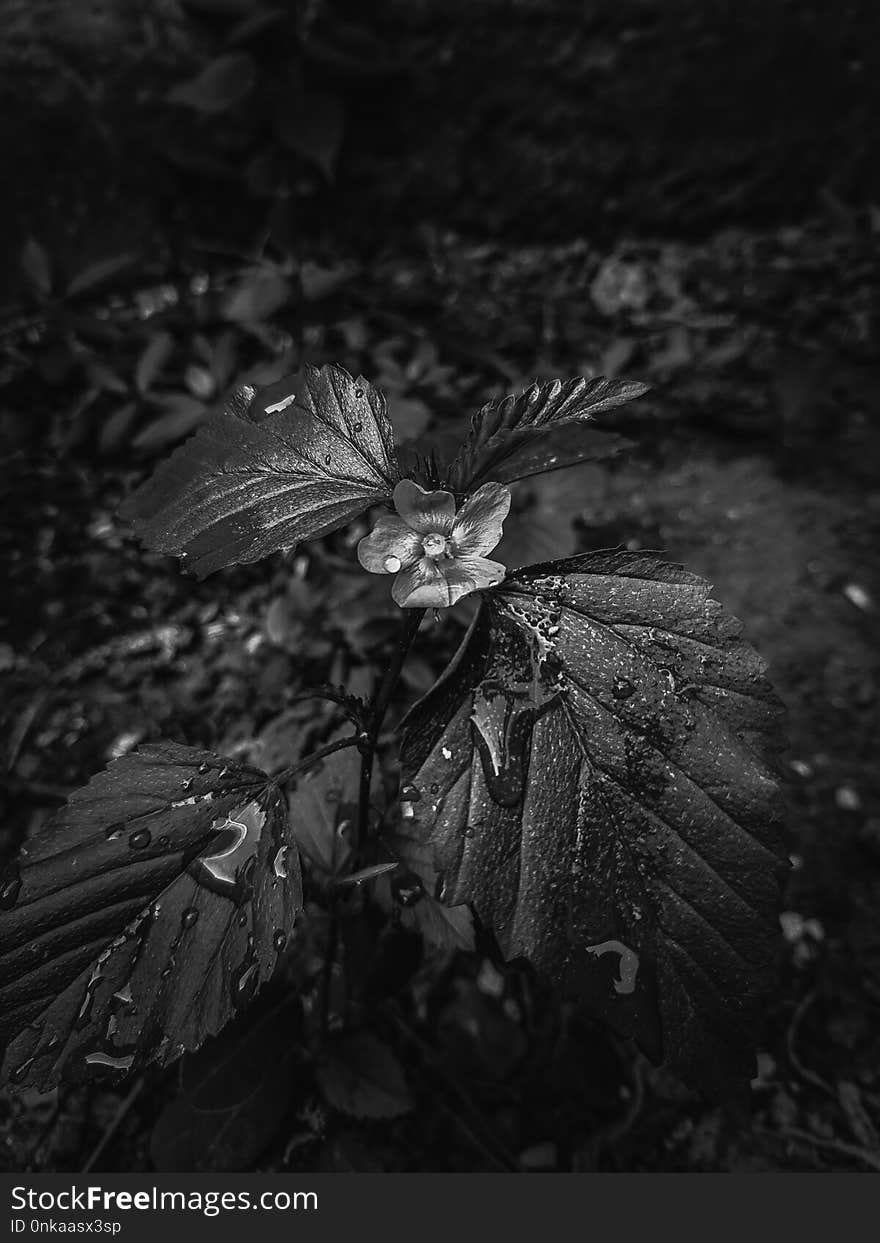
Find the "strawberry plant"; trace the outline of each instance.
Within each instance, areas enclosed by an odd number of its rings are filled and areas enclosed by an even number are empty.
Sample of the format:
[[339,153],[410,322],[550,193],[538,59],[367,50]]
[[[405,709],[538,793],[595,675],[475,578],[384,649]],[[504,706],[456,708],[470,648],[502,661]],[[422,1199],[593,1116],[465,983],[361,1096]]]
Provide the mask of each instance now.
[[[245,1091],[235,1107],[235,1134],[251,1135],[246,1110],[258,1087],[253,1049],[279,1040],[260,991],[271,981],[288,1013],[302,999],[290,1044],[274,1054],[289,1080],[309,1061],[328,1103],[358,1116],[394,1117],[413,1103],[404,1069],[369,1026],[383,928],[401,929],[431,945],[468,949],[477,935],[499,963],[520,959],[595,1020],[711,1097],[734,1091],[751,1077],[757,1024],[774,979],[782,839],[774,754],[780,744],[780,710],[760,659],[701,579],[656,553],[615,548],[514,568],[494,559],[515,488],[524,480],[607,454],[605,413],[643,394],[644,384],[599,378],[540,383],[479,410],[463,443],[444,458],[425,443],[396,450],[383,396],[367,381],[330,364],[261,390],[245,385],[129,497],[122,511],[149,550],[178,557],[198,577],[266,558],[369,519],[368,532],[341,545],[367,574],[383,578],[400,613],[399,637],[372,690],[319,684],[310,696],[336,724],[307,733],[276,772],[170,741],[143,744],[91,779],[23,848],[0,883],[0,1026],[4,1077],[13,1087],[124,1078],[153,1063],[166,1067],[227,1027],[217,1057],[230,1058],[230,1035],[245,1026]],[[397,721],[409,652],[421,626],[437,626],[463,600],[472,615],[464,640],[440,679]],[[210,1045],[197,1054],[189,1096],[220,1092],[230,1075],[204,1059]]]

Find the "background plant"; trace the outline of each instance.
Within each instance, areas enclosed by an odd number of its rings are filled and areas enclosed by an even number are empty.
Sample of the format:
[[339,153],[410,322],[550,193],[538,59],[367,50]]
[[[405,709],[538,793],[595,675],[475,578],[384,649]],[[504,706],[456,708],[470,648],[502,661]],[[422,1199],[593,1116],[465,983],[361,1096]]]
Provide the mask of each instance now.
[[[386,936],[415,934],[443,948],[474,945],[473,911],[500,964],[521,957],[599,1021],[710,1094],[734,1091],[752,1077],[754,1025],[772,980],[778,894],[779,802],[772,766],[779,714],[760,661],[697,578],[654,554],[613,549],[517,569],[487,592],[449,669],[403,721],[398,784],[375,765],[384,726],[424,610],[406,609],[391,660],[367,699],[330,684],[302,692],[324,703],[327,738],[312,749],[298,737],[282,770],[268,773],[230,758],[168,742],[137,747],[78,792],[3,874],[4,1073],[15,1086],[130,1073],[153,1061],[165,1066],[226,1026],[274,976],[285,981],[279,1002],[292,1023],[281,1066],[309,1057],[328,1103],[356,1115],[392,1116],[410,1107],[406,1072],[373,1028],[408,1029],[405,1010],[376,985]],[[604,454],[598,418],[643,392],[644,385],[599,379],[540,384],[480,409],[458,454],[446,461],[428,441],[397,454],[382,395],[366,381],[330,364],[264,390],[244,387],[127,502],[124,510],[148,545],[202,575],[330,534],[391,497],[402,477],[461,502],[489,481],[500,486]],[[228,1043],[203,1060],[195,1095],[219,1078],[210,1058],[229,1056]],[[260,1097],[262,1081],[234,1104],[235,1126]]]

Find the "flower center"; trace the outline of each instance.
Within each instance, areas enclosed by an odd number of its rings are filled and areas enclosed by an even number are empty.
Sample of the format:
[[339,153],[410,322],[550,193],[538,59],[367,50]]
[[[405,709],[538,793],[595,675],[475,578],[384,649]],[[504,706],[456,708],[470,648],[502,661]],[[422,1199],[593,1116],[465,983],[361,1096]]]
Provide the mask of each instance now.
[[446,537],[439,533],[429,533],[424,537],[422,542],[424,551],[427,556],[435,559],[448,554],[448,541]]

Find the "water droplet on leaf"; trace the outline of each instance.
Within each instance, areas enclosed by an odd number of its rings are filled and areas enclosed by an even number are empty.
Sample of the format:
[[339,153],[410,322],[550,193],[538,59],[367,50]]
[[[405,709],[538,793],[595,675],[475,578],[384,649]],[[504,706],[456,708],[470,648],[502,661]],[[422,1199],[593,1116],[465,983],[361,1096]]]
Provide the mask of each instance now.
[[92,1066],[97,1066],[122,1072],[130,1070],[134,1060],[134,1054],[122,1056],[115,1056],[99,1051],[85,1055],[85,1064]]
[[493,801],[503,806],[515,806],[522,800],[533,726],[536,714],[534,707],[527,696],[518,694],[499,682],[485,682],[476,689],[471,718],[474,738],[488,790]]
[[230,816],[213,824],[212,829],[221,836],[220,848],[193,861],[189,871],[205,887],[241,902],[247,895],[254,862],[266,816],[255,801],[245,806],[235,819]]
[[20,893],[22,883],[19,865],[13,861],[4,871],[0,880],[0,909],[9,910],[15,905]]

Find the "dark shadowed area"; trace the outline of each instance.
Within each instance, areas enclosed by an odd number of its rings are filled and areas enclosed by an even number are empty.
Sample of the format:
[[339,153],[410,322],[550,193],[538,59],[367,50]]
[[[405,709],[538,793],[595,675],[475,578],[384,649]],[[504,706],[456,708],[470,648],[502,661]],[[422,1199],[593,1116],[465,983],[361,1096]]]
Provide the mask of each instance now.
[[[731,0],[334,0],[0,0],[0,152],[7,182],[0,206],[0,433],[3,456],[0,863],[6,864],[66,798],[111,760],[164,737],[276,772],[334,736],[341,719],[297,696],[318,681],[367,696],[391,655],[399,615],[385,579],[363,573],[354,553],[367,519],[315,543],[196,581],[174,559],[145,551],[116,512],[121,502],[241,384],[273,385],[306,363],[336,362],[384,392],[399,448],[428,433],[460,443],[473,410],[536,379],[600,375],[645,380],[651,391],[615,415],[630,449],[519,483],[497,557],[510,568],[597,548],[656,549],[705,578],[763,656],[787,712],[788,871],[781,908],[777,989],[758,1036],[752,1086],[732,1101],[708,1101],[566,1000],[521,962],[501,963],[489,936],[445,928],[438,947],[422,948],[419,895],[379,877],[373,940],[346,935],[346,893],[331,919],[306,887],[313,920],[291,943],[279,979],[204,1052],[130,1078],[0,1094],[0,1168],[11,1170],[628,1170],[655,1171],[880,1170],[880,766],[880,360],[879,16],[875,4]],[[378,746],[381,786],[393,795],[399,775],[392,727],[441,672],[474,614],[468,600],[420,630]],[[300,816],[340,828],[358,765],[293,792]],[[329,941],[359,983],[354,1002],[322,962]]]

